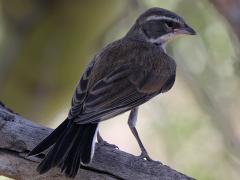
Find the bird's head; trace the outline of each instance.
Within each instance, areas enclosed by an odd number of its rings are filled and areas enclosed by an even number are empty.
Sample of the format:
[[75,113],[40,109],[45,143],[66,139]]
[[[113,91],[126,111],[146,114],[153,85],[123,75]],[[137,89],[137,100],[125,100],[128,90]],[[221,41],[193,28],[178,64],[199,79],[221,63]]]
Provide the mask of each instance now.
[[139,34],[137,35],[142,37],[140,38],[149,42],[160,45],[164,45],[168,42],[174,38],[179,35],[185,34],[190,35],[194,35],[197,33],[188,25],[187,25],[183,18],[176,14],[176,13],[160,8],[151,8],[139,16],[135,24],[131,30],[129,31],[128,35],[133,33],[134,35]]

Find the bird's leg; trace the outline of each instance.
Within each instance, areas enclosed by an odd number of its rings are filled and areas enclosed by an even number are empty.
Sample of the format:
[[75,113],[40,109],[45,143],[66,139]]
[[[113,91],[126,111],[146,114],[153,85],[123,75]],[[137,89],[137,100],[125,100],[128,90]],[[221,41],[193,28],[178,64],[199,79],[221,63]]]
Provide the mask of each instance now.
[[141,150],[141,156],[140,154],[139,158],[148,160],[149,161],[153,161],[149,156],[142,142],[141,141],[137,131],[135,127],[136,125],[137,118],[138,112],[138,107],[137,107],[133,109],[132,109],[129,116],[128,121],[129,128],[130,128],[137,141],[139,146]]
[[98,130],[97,135],[97,140],[100,145],[108,146],[116,149],[119,149],[118,146],[117,146],[113,144],[111,144],[105,141],[101,136]]

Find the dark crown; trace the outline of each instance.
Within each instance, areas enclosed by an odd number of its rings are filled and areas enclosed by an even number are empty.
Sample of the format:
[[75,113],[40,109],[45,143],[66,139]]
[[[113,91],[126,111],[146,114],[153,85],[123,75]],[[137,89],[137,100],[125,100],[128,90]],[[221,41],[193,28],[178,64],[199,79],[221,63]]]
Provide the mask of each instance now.
[[192,35],[196,34],[194,30],[189,26],[185,23],[184,19],[175,13],[168,10],[156,7],[148,10],[139,16],[134,25],[130,30],[127,35],[127,37],[143,40],[147,41],[152,43],[161,45],[164,44],[175,37],[176,36],[180,34],[187,34]]
[[142,24],[140,23],[144,23],[149,17],[157,16],[155,17],[166,17],[177,20],[184,23],[184,22],[183,18],[178,15],[175,13],[168,10],[162,8],[154,7],[155,8],[151,8],[146,11],[142,14],[141,14],[137,20],[137,23]]

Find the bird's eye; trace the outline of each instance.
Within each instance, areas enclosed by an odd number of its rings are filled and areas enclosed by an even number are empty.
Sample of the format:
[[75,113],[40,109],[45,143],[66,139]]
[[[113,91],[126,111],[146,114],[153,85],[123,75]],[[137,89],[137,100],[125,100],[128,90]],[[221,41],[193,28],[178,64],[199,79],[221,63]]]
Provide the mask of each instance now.
[[165,21],[165,26],[169,29],[173,29],[175,24],[173,23],[175,22],[169,21]]

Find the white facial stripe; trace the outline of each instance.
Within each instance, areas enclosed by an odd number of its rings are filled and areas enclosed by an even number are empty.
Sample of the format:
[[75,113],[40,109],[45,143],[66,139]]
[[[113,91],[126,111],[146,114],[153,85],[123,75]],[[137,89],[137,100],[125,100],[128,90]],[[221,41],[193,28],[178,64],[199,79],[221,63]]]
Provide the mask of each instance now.
[[160,16],[152,15],[154,16],[150,16],[144,21],[157,20],[168,20],[173,21],[177,23],[180,23],[178,19],[173,18],[165,16]]
[[169,33],[157,38],[152,38],[146,40],[150,41],[148,42],[160,44],[165,46],[166,43],[171,40],[175,37],[176,37],[176,33],[172,32],[174,33]]

